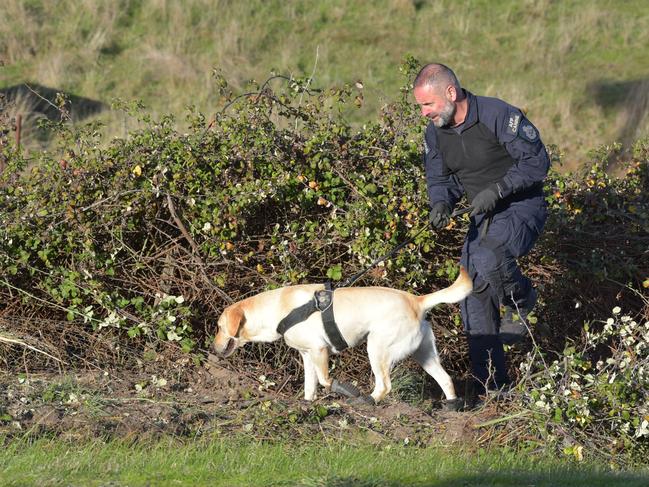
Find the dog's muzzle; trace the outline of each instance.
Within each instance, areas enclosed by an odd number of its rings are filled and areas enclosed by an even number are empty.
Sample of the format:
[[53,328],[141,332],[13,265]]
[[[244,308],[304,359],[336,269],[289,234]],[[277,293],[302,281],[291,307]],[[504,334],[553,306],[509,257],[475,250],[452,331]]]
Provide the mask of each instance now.
[[233,337],[227,337],[223,340],[218,340],[218,336],[217,339],[213,342],[212,346],[212,350],[217,354],[222,357],[227,357],[233,353],[237,347],[238,343],[237,339]]

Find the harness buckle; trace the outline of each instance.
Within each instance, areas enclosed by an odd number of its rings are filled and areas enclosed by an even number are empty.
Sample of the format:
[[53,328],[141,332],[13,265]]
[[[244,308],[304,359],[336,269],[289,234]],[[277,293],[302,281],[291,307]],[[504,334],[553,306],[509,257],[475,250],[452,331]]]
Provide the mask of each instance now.
[[333,291],[325,289],[314,292],[314,296],[316,308],[321,312],[326,311],[332,304],[332,299]]

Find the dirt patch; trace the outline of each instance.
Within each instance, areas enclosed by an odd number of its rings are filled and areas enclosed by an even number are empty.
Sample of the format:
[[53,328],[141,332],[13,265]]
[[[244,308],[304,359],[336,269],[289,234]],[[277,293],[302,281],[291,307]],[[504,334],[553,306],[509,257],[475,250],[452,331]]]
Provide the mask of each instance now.
[[225,364],[209,363],[199,367],[183,366],[177,369],[98,371],[61,374],[45,373],[0,376],[0,435],[8,441],[13,438],[55,436],[71,439],[104,438],[139,439],[170,435],[191,438],[207,435],[222,436],[241,434],[263,440],[362,437],[371,442],[399,442],[411,444],[454,443],[478,444],[479,432],[474,425],[493,417],[493,411],[484,410],[478,413],[459,413],[443,412],[438,402],[426,401],[414,405],[401,401],[392,394],[378,406],[351,406],[343,397],[330,394],[309,403],[301,399],[301,377],[278,380],[263,374],[263,370],[249,369],[244,372],[232,370]]

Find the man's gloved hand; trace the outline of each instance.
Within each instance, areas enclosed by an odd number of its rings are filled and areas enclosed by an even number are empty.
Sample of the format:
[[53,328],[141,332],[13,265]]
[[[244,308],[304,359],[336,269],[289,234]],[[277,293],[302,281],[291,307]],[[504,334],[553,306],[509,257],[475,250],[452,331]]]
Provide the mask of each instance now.
[[483,190],[475,196],[471,203],[473,210],[469,216],[474,216],[491,211],[495,208],[497,203],[500,198],[497,185],[493,184]]
[[439,230],[447,226],[450,220],[451,210],[448,204],[442,201],[435,203],[431,209],[429,217],[429,221],[434,229]]

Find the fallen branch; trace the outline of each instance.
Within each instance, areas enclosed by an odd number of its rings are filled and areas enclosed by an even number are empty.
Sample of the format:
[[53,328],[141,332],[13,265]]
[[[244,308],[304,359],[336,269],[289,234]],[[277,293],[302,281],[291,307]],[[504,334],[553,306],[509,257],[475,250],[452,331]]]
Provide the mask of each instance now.
[[20,340],[15,339],[0,335],[0,342],[20,345],[33,351],[40,353],[61,363],[67,365],[65,362],[39,349],[24,342]]
[[473,429],[478,429],[490,426],[526,415],[528,414],[528,411],[519,411],[519,412],[506,416],[498,418],[482,423],[473,426]]
[[205,264],[200,255],[200,249],[186,228],[176,211],[171,195],[167,193],[167,202],[170,213],[177,227],[180,231],[185,239],[190,245],[194,253],[194,257],[197,261],[201,272],[205,281],[209,285],[229,304],[233,304],[234,300],[224,291],[212,283],[205,272]]
[[167,194],[167,200],[168,208],[173,219],[177,227],[181,232],[186,241],[189,243],[196,255],[195,256],[201,265],[203,264],[198,246],[187,230],[185,226],[178,216],[170,194]]

